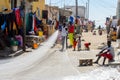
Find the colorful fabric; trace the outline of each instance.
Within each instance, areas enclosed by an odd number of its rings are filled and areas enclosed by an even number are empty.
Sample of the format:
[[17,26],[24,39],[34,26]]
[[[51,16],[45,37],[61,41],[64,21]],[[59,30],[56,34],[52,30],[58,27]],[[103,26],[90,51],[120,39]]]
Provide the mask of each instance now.
[[22,48],[23,44],[23,39],[21,35],[16,35],[15,37],[18,42],[19,40],[19,44]]
[[77,41],[73,41],[73,47],[75,50],[77,43]]
[[70,18],[69,18],[71,23],[74,23],[74,19],[71,15]]
[[36,24],[36,20],[34,14],[33,16],[33,24],[32,28],[33,26],[32,30],[37,31],[38,30]]
[[28,13],[26,16],[26,34],[29,34],[29,31],[33,30],[32,29],[33,17],[32,16],[33,14],[32,13]]
[[70,33],[74,33],[74,26],[72,24],[68,29],[69,34]]
[[87,48],[89,48],[90,44],[89,43],[85,43],[84,46]]
[[107,58],[110,60],[113,60],[113,56],[110,54],[112,53],[106,52],[99,55]]
[[6,27],[6,22],[5,20],[3,25],[1,25],[1,29],[4,31]]
[[20,26],[22,25],[22,22],[20,14],[20,9],[15,9],[15,13],[17,25]]
[[68,36],[70,41],[70,45],[73,45],[73,33],[69,33]]

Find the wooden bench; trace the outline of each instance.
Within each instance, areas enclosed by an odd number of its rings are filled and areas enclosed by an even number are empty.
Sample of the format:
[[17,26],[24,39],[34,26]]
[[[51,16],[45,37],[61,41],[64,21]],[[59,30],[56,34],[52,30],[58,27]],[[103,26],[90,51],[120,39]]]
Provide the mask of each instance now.
[[79,66],[92,66],[93,64],[93,59],[80,59],[79,62]]

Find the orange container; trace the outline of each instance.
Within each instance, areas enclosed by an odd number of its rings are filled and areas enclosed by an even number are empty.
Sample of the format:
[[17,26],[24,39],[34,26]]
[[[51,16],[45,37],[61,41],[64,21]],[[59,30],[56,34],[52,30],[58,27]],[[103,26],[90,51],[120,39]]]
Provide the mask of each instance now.
[[33,43],[33,49],[37,49],[38,48],[38,44],[37,43]]

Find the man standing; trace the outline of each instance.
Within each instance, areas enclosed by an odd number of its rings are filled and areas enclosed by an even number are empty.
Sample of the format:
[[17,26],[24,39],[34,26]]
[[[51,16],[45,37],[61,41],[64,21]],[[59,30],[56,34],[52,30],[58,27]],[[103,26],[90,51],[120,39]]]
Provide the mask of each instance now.
[[66,37],[68,32],[66,30],[66,24],[64,23],[62,27],[61,35],[62,37],[62,47],[60,51],[63,51],[65,46]]

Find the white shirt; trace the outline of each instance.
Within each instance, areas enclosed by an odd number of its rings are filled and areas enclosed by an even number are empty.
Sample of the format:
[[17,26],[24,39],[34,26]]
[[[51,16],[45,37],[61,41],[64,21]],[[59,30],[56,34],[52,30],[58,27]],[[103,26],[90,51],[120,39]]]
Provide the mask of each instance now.
[[113,60],[115,56],[114,49],[111,45],[111,47],[106,46],[108,47],[106,47],[103,49],[101,50],[106,50],[106,49],[111,51],[109,51],[110,53],[113,57]]
[[65,27],[62,26],[61,36],[62,35],[63,36],[67,36],[67,32],[65,28]]
[[116,27],[117,25],[117,19],[115,19],[114,21],[113,19],[111,26]]

